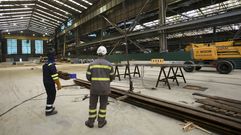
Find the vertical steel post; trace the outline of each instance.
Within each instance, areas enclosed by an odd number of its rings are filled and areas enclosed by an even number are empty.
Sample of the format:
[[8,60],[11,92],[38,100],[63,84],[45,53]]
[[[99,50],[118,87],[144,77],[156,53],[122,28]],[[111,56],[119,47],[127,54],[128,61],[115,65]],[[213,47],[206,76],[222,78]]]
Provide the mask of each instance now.
[[[125,33],[125,44],[124,42],[125,48],[125,52],[127,63],[127,67],[129,68],[127,68],[129,75],[129,91],[132,92],[133,92],[134,88],[133,89],[133,84],[130,72],[130,65],[128,55],[128,47],[127,32],[126,21],[127,17],[125,17],[124,26],[125,31],[124,29]],[[123,9],[126,9],[125,4],[126,1],[124,1],[123,4]],[[127,15],[126,13],[125,15]]]
[[76,43],[74,51],[75,51],[76,57],[80,55],[79,50],[80,49],[75,49],[79,46],[80,42],[79,35],[79,31],[78,26],[75,31],[75,41]]
[[65,57],[66,49],[66,34],[64,34],[64,39],[63,52],[63,57]]
[[[160,0],[158,1],[159,7],[159,26],[165,25],[166,15],[166,9],[167,7],[166,0]],[[159,42],[160,52],[163,52],[167,51],[167,44],[166,35],[164,30],[161,30],[159,33]]]

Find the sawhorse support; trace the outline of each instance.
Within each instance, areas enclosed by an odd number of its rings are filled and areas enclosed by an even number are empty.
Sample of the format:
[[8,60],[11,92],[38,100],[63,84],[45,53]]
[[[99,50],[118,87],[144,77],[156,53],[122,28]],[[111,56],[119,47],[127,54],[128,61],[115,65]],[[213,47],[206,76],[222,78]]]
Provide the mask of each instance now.
[[[174,67],[171,66],[169,69],[167,77],[169,79],[173,79],[171,80],[176,81],[177,85],[179,86],[179,85],[176,74],[178,72],[174,72]],[[173,75],[174,76],[170,76],[171,70]],[[178,70],[178,67],[177,68]]]
[[[168,77],[164,69],[165,69],[165,67],[161,67],[158,78],[156,83],[156,87],[158,87],[159,82],[165,82],[166,85],[167,83],[168,88],[171,89],[168,79]],[[160,79],[161,77],[162,72],[164,74],[164,78]]]
[[134,78],[136,74],[139,75],[140,78],[140,73],[138,65],[135,65],[134,72],[130,72],[130,68],[127,64],[126,66],[124,76],[125,79],[127,75],[129,75],[133,74],[133,76]]
[[[183,67],[177,67],[175,72],[175,76],[178,77],[182,77],[184,81],[185,84],[186,82],[186,80],[183,73],[182,68]],[[179,70],[181,74],[176,74],[178,73],[178,69]],[[174,80],[173,79],[173,81],[174,81]]]
[[138,65],[135,65],[134,72],[130,72],[130,67],[127,65],[125,65],[125,69],[124,74],[120,74],[118,66],[119,67],[120,66],[124,66],[122,65],[115,65],[114,74],[115,77],[119,77],[118,78],[120,82],[121,80],[120,76],[123,75],[124,75],[124,78],[126,78],[126,76],[133,74],[133,77],[135,77],[135,75],[139,75],[140,78],[140,73]]
[[136,64],[135,66],[134,73],[133,77],[135,77],[136,74],[138,74],[140,78],[140,73],[139,68]]

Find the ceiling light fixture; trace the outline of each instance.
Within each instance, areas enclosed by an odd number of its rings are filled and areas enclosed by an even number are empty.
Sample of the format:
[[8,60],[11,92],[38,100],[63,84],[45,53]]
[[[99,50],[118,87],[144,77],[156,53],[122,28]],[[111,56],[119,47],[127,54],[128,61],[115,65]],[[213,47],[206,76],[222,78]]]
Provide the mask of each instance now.
[[52,5],[41,0],[37,1],[41,3],[42,3],[56,9],[65,13],[66,14],[70,14],[70,13],[63,10]]
[[87,9],[87,7],[74,1],[75,0],[68,0],[71,2],[85,9]]
[[42,13],[46,14],[55,18],[56,19],[58,19],[63,21],[65,20],[61,18],[49,13],[45,12],[41,10],[38,9],[36,10]]
[[92,3],[86,0],[81,0],[84,2],[90,5],[92,5]]
[[57,0],[54,0],[55,2],[60,4],[71,9],[80,13],[82,13],[82,11],[76,9],[64,3]]

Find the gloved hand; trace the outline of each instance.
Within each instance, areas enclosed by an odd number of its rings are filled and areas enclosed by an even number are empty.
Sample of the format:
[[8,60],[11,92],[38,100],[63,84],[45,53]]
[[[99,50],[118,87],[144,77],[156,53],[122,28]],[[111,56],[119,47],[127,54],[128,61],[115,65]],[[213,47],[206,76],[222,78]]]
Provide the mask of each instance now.
[[57,86],[57,90],[60,90],[62,87],[60,82],[58,78],[56,81],[55,79],[55,83]]
[[62,87],[60,83],[58,86],[57,84],[57,90],[60,90]]

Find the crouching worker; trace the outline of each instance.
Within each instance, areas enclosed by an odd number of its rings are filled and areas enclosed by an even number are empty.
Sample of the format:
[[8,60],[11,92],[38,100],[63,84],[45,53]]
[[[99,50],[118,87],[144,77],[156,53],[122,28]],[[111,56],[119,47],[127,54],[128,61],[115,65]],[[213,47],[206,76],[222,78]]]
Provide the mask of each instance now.
[[45,115],[47,116],[57,114],[57,111],[56,111],[54,106],[53,106],[55,99],[56,95],[56,91],[55,84],[57,85],[57,89],[59,90],[61,89],[61,85],[59,80],[57,70],[55,64],[55,57],[54,59],[55,54],[54,49],[50,49],[48,53],[48,61],[44,64],[42,68],[43,72],[43,81],[44,85],[47,95],[47,102],[45,110]]
[[[100,46],[97,50],[97,55],[98,53],[99,58],[97,59],[89,65],[87,71],[86,75],[87,79],[91,82],[90,94],[89,107],[89,117],[85,124],[87,127],[92,128],[94,127],[94,124],[96,117],[98,122],[98,127],[100,128],[104,127],[107,123],[106,119],[106,111],[108,100],[108,96],[110,93],[110,83],[114,78],[114,74],[112,64],[103,58],[107,54],[107,50],[104,46]],[[100,104],[97,116],[97,105],[99,99]]]

